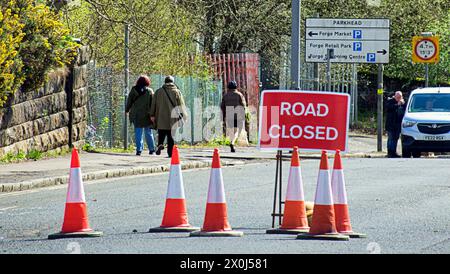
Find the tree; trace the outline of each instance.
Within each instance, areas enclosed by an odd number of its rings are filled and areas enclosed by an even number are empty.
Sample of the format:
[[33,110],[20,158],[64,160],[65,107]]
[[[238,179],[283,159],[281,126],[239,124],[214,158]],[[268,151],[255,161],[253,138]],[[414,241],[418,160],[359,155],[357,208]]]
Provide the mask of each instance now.
[[195,56],[196,46],[193,39],[196,35],[193,24],[185,10],[174,1],[166,0],[85,0],[79,5],[64,8],[66,24],[74,34],[82,38],[83,42],[91,47],[93,51],[93,57],[99,65],[111,66],[119,70],[124,67],[124,27],[126,23],[131,26],[130,45],[130,58],[131,70],[138,73],[145,72],[184,75],[203,75],[207,72],[202,57]]
[[279,56],[279,52],[283,42],[290,33],[290,0],[274,1],[276,0],[243,0],[239,1],[229,0],[216,1],[212,0],[181,0],[181,5],[186,8],[190,15],[196,23],[197,30],[200,35],[198,42],[206,53],[210,54],[215,53],[225,53],[254,52],[273,57]]

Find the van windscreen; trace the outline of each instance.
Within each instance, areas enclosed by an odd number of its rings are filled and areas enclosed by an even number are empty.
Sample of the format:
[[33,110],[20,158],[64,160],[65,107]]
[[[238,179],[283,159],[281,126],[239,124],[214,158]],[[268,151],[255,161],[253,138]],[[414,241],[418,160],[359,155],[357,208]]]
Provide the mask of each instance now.
[[445,93],[441,94],[435,93],[437,94],[416,94],[409,100],[412,100],[408,111],[411,112],[450,112],[450,94]]

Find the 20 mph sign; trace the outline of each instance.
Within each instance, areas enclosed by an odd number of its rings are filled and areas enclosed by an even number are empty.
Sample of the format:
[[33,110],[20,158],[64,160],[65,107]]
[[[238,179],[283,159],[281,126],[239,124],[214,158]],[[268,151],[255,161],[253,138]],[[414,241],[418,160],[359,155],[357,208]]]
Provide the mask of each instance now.
[[295,91],[268,90],[263,92],[261,101],[260,112],[259,135],[259,148],[265,150],[291,150],[295,146],[305,150],[327,150],[332,151],[336,150],[347,151],[349,121],[350,97],[348,94],[325,92]]

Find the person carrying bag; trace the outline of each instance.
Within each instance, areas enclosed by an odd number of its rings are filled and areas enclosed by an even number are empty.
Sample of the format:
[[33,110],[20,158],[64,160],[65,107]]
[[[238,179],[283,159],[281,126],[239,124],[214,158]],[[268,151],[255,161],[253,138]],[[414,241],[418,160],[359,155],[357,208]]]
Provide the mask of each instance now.
[[174,141],[173,137],[177,128],[181,126],[186,119],[187,115],[185,111],[185,105],[183,97],[180,91],[175,84],[173,76],[167,76],[165,79],[165,84],[155,92],[154,99],[151,106],[150,113],[151,118],[158,132],[158,145],[156,149],[156,155],[160,155],[162,150],[164,149],[164,142],[167,136],[167,143],[168,145],[167,152],[169,159],[172,155],[172,150],[174,145]]

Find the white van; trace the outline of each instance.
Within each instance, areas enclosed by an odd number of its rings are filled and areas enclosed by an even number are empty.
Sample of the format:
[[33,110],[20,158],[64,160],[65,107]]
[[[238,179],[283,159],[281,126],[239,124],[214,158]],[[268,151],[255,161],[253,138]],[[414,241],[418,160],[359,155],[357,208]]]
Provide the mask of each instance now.
[[421,152],[450,152],[450,87],[434,87],[428,88],[416,89],[410,94],[405,114],[402,123],[401,135],[402,147],[402,157],[409,158],[412,156],[416,158],[420,157]]

